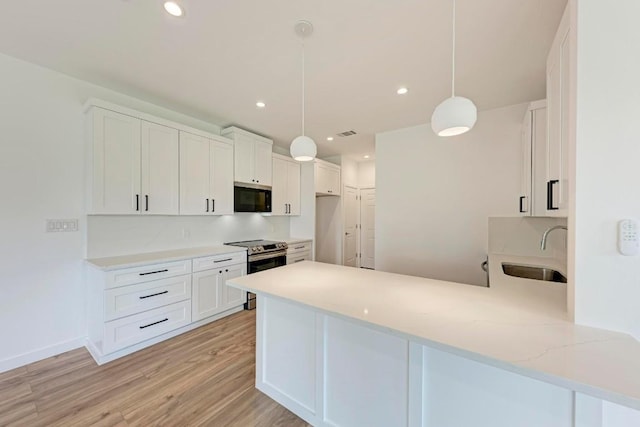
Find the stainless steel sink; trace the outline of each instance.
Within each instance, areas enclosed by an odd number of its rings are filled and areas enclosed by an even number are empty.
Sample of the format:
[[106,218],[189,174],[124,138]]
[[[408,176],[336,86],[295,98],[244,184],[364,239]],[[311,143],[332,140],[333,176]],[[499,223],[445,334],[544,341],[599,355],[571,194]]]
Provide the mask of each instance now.
[[549,268],[525,265],[506,263],[502,263],[502,269],[505,274],[510,276],[530,279],[563,283],[567,283],[566,277],[556,270]]

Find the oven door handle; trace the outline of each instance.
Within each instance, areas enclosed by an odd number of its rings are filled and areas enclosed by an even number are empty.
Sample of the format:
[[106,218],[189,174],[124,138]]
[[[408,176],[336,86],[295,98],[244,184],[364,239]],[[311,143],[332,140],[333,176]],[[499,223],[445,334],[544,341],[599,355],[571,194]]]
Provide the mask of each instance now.
[[258,261],[268,259],[275,258],[283,256],[286,256],[286,250],[281,250],[283,251],[276,251],[262,254],[250,255],[248,258],[248,262]]

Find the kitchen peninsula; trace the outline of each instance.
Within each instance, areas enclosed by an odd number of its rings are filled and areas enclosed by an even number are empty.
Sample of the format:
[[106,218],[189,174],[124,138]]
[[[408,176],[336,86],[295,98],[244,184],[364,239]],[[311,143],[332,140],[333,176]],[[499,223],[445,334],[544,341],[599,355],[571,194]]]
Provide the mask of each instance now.
[[256,387],[313,425],[424,426],[592,426],[586,421],[605,403],[640,409],[640,343],[628,335],[576,325],[567,319],[564,300],[557,284],[531,284],[529,280],[511,282],[487,288],[313,262],[301,263],[231,280],[227,284],[258,294],[256,361]]

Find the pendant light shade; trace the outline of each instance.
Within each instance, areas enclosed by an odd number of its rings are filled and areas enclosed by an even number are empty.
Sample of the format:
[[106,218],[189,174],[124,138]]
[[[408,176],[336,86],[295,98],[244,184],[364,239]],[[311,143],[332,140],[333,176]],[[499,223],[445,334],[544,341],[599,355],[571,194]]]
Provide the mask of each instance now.
[[[313,139],[305,135],[305,68],[304,41],[302,44],[302,124],[302,134],[294,139],[290,146],[290,153],[293,159],[302,162],[307,162],[315,159],[317,152],[317,147]],[[308,21],[299,21],[294,28],[295,33],[303,40],[311,35],[313,31],[313,26]]]
[[432,129],[438,136],[445,137],[459,135],[468,131],[475,125],[477,118],[477,109],[474,103],[470,99],[463,97],[455,96],[455,33],[456,11],[456,0],[453,0],[452,49],[452,78],[451,97],[447,99],[438,105],[432,114],[431,123]]
[[439,136],[445,137],[459,135],[468,131],[475,125],[477,118],[477,108],[470,99],[458,96],[454,96],[447,99],[437,106],[431,118],[431,125],[434,132]]
[[292,157],[297,161],[305,162],[308,161],[312,161],[316,156],[317,152],[317,148],[315,143],[312,138],[302,135],[295,138],[292,142],[290,146],[290,152]]

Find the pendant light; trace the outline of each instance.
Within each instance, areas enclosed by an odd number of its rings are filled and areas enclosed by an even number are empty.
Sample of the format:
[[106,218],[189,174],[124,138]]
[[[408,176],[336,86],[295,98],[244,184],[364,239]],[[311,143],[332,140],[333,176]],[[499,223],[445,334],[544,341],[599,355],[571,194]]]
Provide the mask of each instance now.
[[456,19],[456,0],[453,0],[453,13],[452,38],[453,42],[452,55],[452,96],[437,106],[433,113],[431,120],[431,125],[434,132],[439,136],[445,137],[459,135],[468,131],[475,125],[477,118],[477,108],[471,100],[465,97],[455,96],[455,52],[456,42],[455,35],[456,29],[455,25]]
[[316,145],[312,138],[305,136],[305,66],[304,43],[304,39],[310,36],[313,31],[313,26],[308,21],[300,21],[294,26],[295,32],[302,41],[302,127],[302,134],[293,140],[290,147],[290,155],[296,160],[301,162],[312,161],[316,157],[317,151]]

